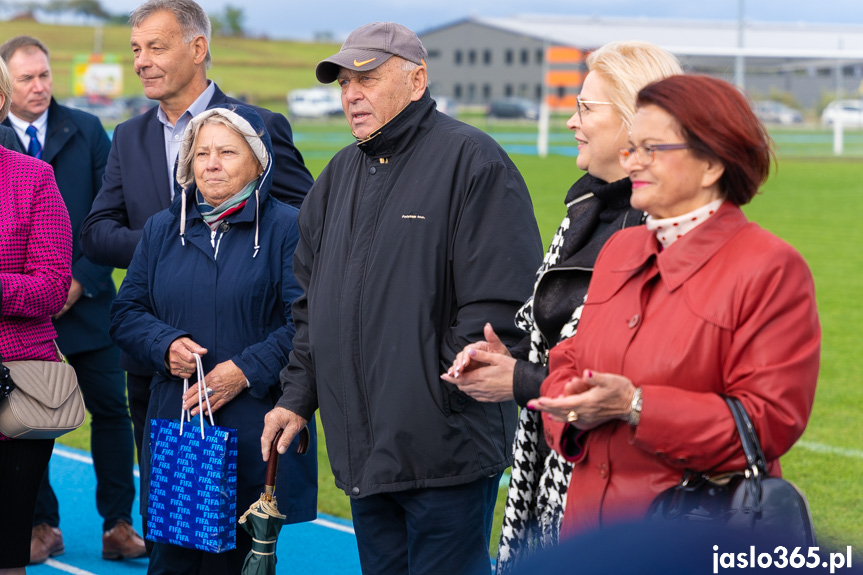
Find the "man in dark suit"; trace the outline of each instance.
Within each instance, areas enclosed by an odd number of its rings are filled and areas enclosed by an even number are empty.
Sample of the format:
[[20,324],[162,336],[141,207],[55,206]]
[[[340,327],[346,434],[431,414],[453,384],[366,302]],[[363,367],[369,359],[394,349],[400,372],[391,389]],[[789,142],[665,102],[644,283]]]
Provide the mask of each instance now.
[[[125,394],[124,378],[119,363],[119,352],[108,334],[110,305],[116,293],[110,267],[95,264],[83,255],[78,241],[73,241],[73,279],[65,306],[54,318],[58,345],[76,371],[87,409],[91,415],[91,448],[97,482],[96,504],[103,521],[103,557],[109,559],[141,557],[146,554],[144,542],[131,526],[131,515],[135,492],[133,470],[134,463],[132,430]],[[99,189],[111,145],[98,117],[60,105],[52,97],[52,78],[47,48],[37,38],[19,35],[0,46],[0,55],[8,66],[13,82],[11,111],[4,123],[14,129],[26,152],[52,165],[57,183],[69,213],[75,239]],[[57,500],[46,472],[39,491],[31,543],[31,563],[39,563],[64,551]]]
[[[203,9],[192,0],[149,0],[135,9],[130,16],[132,49],[135,73],[140,77],[146,97],[159,101],[159,106],[118,126],[115,130],[102,187],[81,230],[83,252],[96,263],[127,269],[142,234],[142,229],[149,216],[168,207],[174,196],[173,169],[183,132],[190,119],[212,105],[239,102],[227,96],[205,75],[211,61],[209,49],[210,21]],[[275,158],[272,197],[299,207],[313,181],[298,150],[293,145],[291,128],[285,116],[256,107],[272,139]],[[120,363],[127,372],[127,385],[136,443],[140,454],[152,374],[124,355]]]

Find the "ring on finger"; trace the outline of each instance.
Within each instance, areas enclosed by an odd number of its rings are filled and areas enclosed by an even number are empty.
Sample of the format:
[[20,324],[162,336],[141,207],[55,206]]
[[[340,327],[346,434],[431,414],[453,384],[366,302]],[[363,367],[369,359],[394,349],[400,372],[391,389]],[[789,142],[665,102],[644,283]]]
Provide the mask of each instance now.
[[570,410],[572,411],[569,411],[566,417],[566,421],[570,423],[576,422],[578,419],[578,413],[574,410]]
[[212,388],[208,387],[205,390],[205,394],[209,396],[210,395],[214,393],[214,391]]

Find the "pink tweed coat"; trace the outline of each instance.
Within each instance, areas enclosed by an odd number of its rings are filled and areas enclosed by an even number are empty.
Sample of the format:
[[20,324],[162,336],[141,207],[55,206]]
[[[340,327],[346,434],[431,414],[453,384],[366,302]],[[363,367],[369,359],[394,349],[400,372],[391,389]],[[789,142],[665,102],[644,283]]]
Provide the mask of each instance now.
[[72,234],[70,220],[66,207],[57,187],[51,166],[44,162],[0,147],[0,352],[4,360],[38,359],[51,360],[56,358],[53,341],[56,335],[50,316],[63,308],[71,282]]

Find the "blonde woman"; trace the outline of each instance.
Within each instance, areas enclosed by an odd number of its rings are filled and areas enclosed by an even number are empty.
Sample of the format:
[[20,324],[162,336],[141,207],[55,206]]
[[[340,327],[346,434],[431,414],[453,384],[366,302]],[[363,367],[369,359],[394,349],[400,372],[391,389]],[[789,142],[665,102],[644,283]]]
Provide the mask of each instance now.
[[[443,378],[480,401],[498,402],[515,399],[521,407],[540,395],[540,385],[549,372],[546,364],[548,349],[575,334],[593,266],[600,249],[615,231],[643,223],[643,212],[630,208],[631,183],[618,160],[618,149],[626,145],[638,91],[653,81],[683,72],[676,58],[666,51],[645,42],[613,42],[598,49],[587,58],[588,72],[582,87],[576,112],[567,123],[578,145],[577,167],[587,172],[572,185],[565,197],[567,211],[538,272],[534,293],[515,317],[518,325],[531,334],[511,350],[503,346],[490,327],[486,327],[486,341],[466,346]],[[513,466],[497,560],[497,573],[508,572],[529,549],[550,546],[557,542],[572,465],[550,450],[544,441],[541,419],[534,413],[523,408],[516,434]]]

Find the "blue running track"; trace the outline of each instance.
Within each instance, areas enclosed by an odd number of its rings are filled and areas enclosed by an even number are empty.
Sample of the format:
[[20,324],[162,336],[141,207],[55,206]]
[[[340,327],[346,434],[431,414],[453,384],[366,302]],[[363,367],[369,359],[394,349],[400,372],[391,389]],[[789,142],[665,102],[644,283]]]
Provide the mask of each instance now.
[[[147,559],[111,561],[101,559],[101,520],[95,509],[95,478],[89,453],[57,444],[51,460],[51,481],[59,501],[62,531],[65,545],[65,553],[49,560],[44,564],[27,567],[28,575],[60,575],[67,573],[74,575],[146,575]],[[282,529],[277,549],[277,573],[281,575],[298,574],[349,575],[361,573],[355,535],[351,523],[339,518],[321,516],[315,522],[286,526]],[[133,512],[134,528],[141,533],[140,515]],[[134,511],[138,510],[138,498],[136,497]]]

